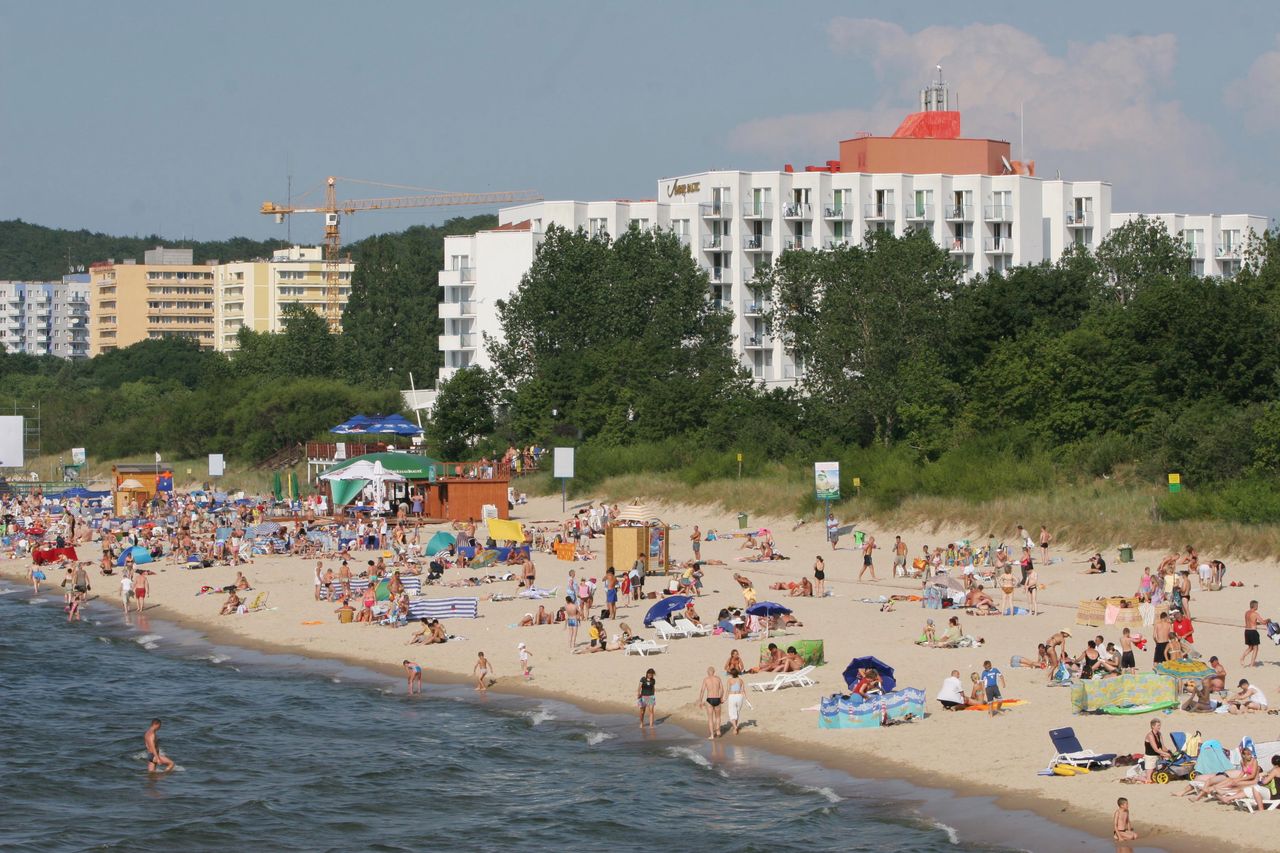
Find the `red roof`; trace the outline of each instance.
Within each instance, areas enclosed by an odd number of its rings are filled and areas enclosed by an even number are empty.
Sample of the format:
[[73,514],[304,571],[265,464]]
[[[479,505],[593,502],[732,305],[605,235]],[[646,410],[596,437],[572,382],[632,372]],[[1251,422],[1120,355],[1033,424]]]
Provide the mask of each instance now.
[[532,226],[531,220],[527,219],[520,222],[504,224],[492,229],[494,231],[530,231]]

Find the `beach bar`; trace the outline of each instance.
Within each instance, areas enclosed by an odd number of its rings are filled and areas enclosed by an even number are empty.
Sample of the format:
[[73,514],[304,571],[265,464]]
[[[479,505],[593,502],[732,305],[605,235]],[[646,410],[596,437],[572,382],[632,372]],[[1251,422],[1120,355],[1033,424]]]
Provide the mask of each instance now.
[[[492,507],[491,516],[502,519],[509,519],[509,476],[503,471],[494,467],[472,462],[445,463],[422,455],[399,452],[377,452],[350,458],[331,466],[324,472],[326,477],[361,463],[380,463],[384,470],[404,479],[385,483],[388,497],[394,504],[402,500],[412,503],[415,496],[422,496],[422,514],[425,518],[455,521],[480,520],[485,517],[485,507]],[[331,500],[335,509],[352,504],[370,481],[366,479],[344,480],[322,479],[329,487]]]
[[123,517],[129,514],[131,506],[142,510],[160,491],[170,495],[173,490],[173,475],[172,466],[165,463],[122,463],[113,466],[113,502],[114,512],[117,517]]

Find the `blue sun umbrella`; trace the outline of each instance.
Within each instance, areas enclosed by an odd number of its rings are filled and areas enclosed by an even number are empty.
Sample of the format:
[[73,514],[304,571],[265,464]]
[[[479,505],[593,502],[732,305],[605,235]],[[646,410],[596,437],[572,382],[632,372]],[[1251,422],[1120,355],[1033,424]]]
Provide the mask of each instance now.
[[763,617],[771,617],[779,615],[792,614],[791,610],[783,605],[767,601],[761,601],[748,607],[745,612],[749,615]]
[[868,668],[873,669],[880,673],[882,689],[886,692],[892,692],[896,686],[893,668],[873,656],[853,658],[842,674],[850,690],[856,684],[860,677],[860,671]]
[[664,619],[672,613],[684,609],[691,600],[691,596],[675,595],[657,601],[649,610],[644,619],[644,627],[652,627],[652,621]]

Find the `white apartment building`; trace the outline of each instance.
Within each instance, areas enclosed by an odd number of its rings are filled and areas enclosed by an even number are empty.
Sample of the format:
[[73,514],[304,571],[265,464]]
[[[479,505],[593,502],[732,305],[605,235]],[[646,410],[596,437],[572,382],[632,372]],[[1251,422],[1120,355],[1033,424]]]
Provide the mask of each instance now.
[[[1106,181],[1044,180],[1034,176],[1034,163],[1010,162],[1008,142],[959,138],[959,112],[946,110],[947,94],[940,83],[921,94],[924,110],[909,117],[892,137],[858,137],[840,142],[841,160],[800,171],[709,171],[658,180],[656,199],[640,201],[544,201],[501,209],[497,230],[445,238],[446,269],[439,274],[444,296],[438,310],[445,326],[438,345],[445,356],[438,383],[469,365],[490,366],[482,335],[500,333],[494,304],[515,292],[549,225],[619,236],[632,226],[673,231],[708,274],[710,301],[734,313],[735,353],[757,381],[770,385],[793,385],[803,371],[764,321],[770,294],[756,287],[757,273],[786,252],[862,243],[868,230],[889,231],[896,235],[923,229],[972,276],[1057,259],[1072,244],[1095,249],[1111,230],[1139,214],[1112,212],[1112,186]],[[1251,231],[1262,234],[1269,223],[1262,216],[1159,214],[1153,217],[1189,243],[1196,274],[1227,277],[1240,270],[1241,250]],[[435,395],[419,392],[409,405],[425,408]]]
[[[322,247],[293,246],[275,251],[270,259],[228,262],[214,266],[215,297],[214,306],[215,349],[230,353],[238,348],[238,330],[246,326],[258,332],[283,332],[282,313],[286,304],[299,303],[324,316],[326,299],[325,268]],[[339,302],[344,310],[348,299],[354,264],[347,260],[339,263]]]
[[6,352],[13,354],[51,355],[63,358],[86,358],[89,350],[89,273],[65,275],[60,281],[32,282],[0,281],[0,339]]

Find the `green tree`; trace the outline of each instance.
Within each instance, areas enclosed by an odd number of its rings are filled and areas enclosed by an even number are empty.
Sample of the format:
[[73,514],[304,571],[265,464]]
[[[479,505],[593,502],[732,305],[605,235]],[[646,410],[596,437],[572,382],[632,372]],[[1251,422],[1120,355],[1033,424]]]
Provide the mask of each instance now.
[[503,337],[488,342],[491,358],[511,395],[510,422],[516,435],[545,437],[561,433],[618,444],[700,430],[723,397],[746,387],[746,380],[731,351],[731,316],[710,304],[708,278],[674,235],[631,229],[615,241],[550,227],[532,265],[513,297],[497,304]]
[[486,371],[476,366],[457,371],[451,378],[440,386],[427,432],[442,458],[447,461],[462,461],[481,439],[494,432],[497,381]]
[[1096,257],[1105,286],[1120,304],[1128,303],[1141,287],[1151,284],[1159,279],[1190,275],[1190,251],[1180,237],[1173,235],[1159,222],[1139,215],[1110,232],[1098,247]]
[[939,361],[915,358],[921,351],[937,347],[944,337],[949,303],[959,284],[960,271],[928,234],[915,233],[900,237],[884,232],[868,231],[866,247],[852,246],[825,252],[786,252],[763,279],[775,296],[775,307],[769,321],[783,333],[788,346],[805,365],[804,388],[831,411],[844,413],[844,435],[850,439],[860,432],[860,420],[869,423],[873,437],[887,446],[898,434],[903,407],[913,402],[908,394],[930,383],[921,370],[942,370]]

